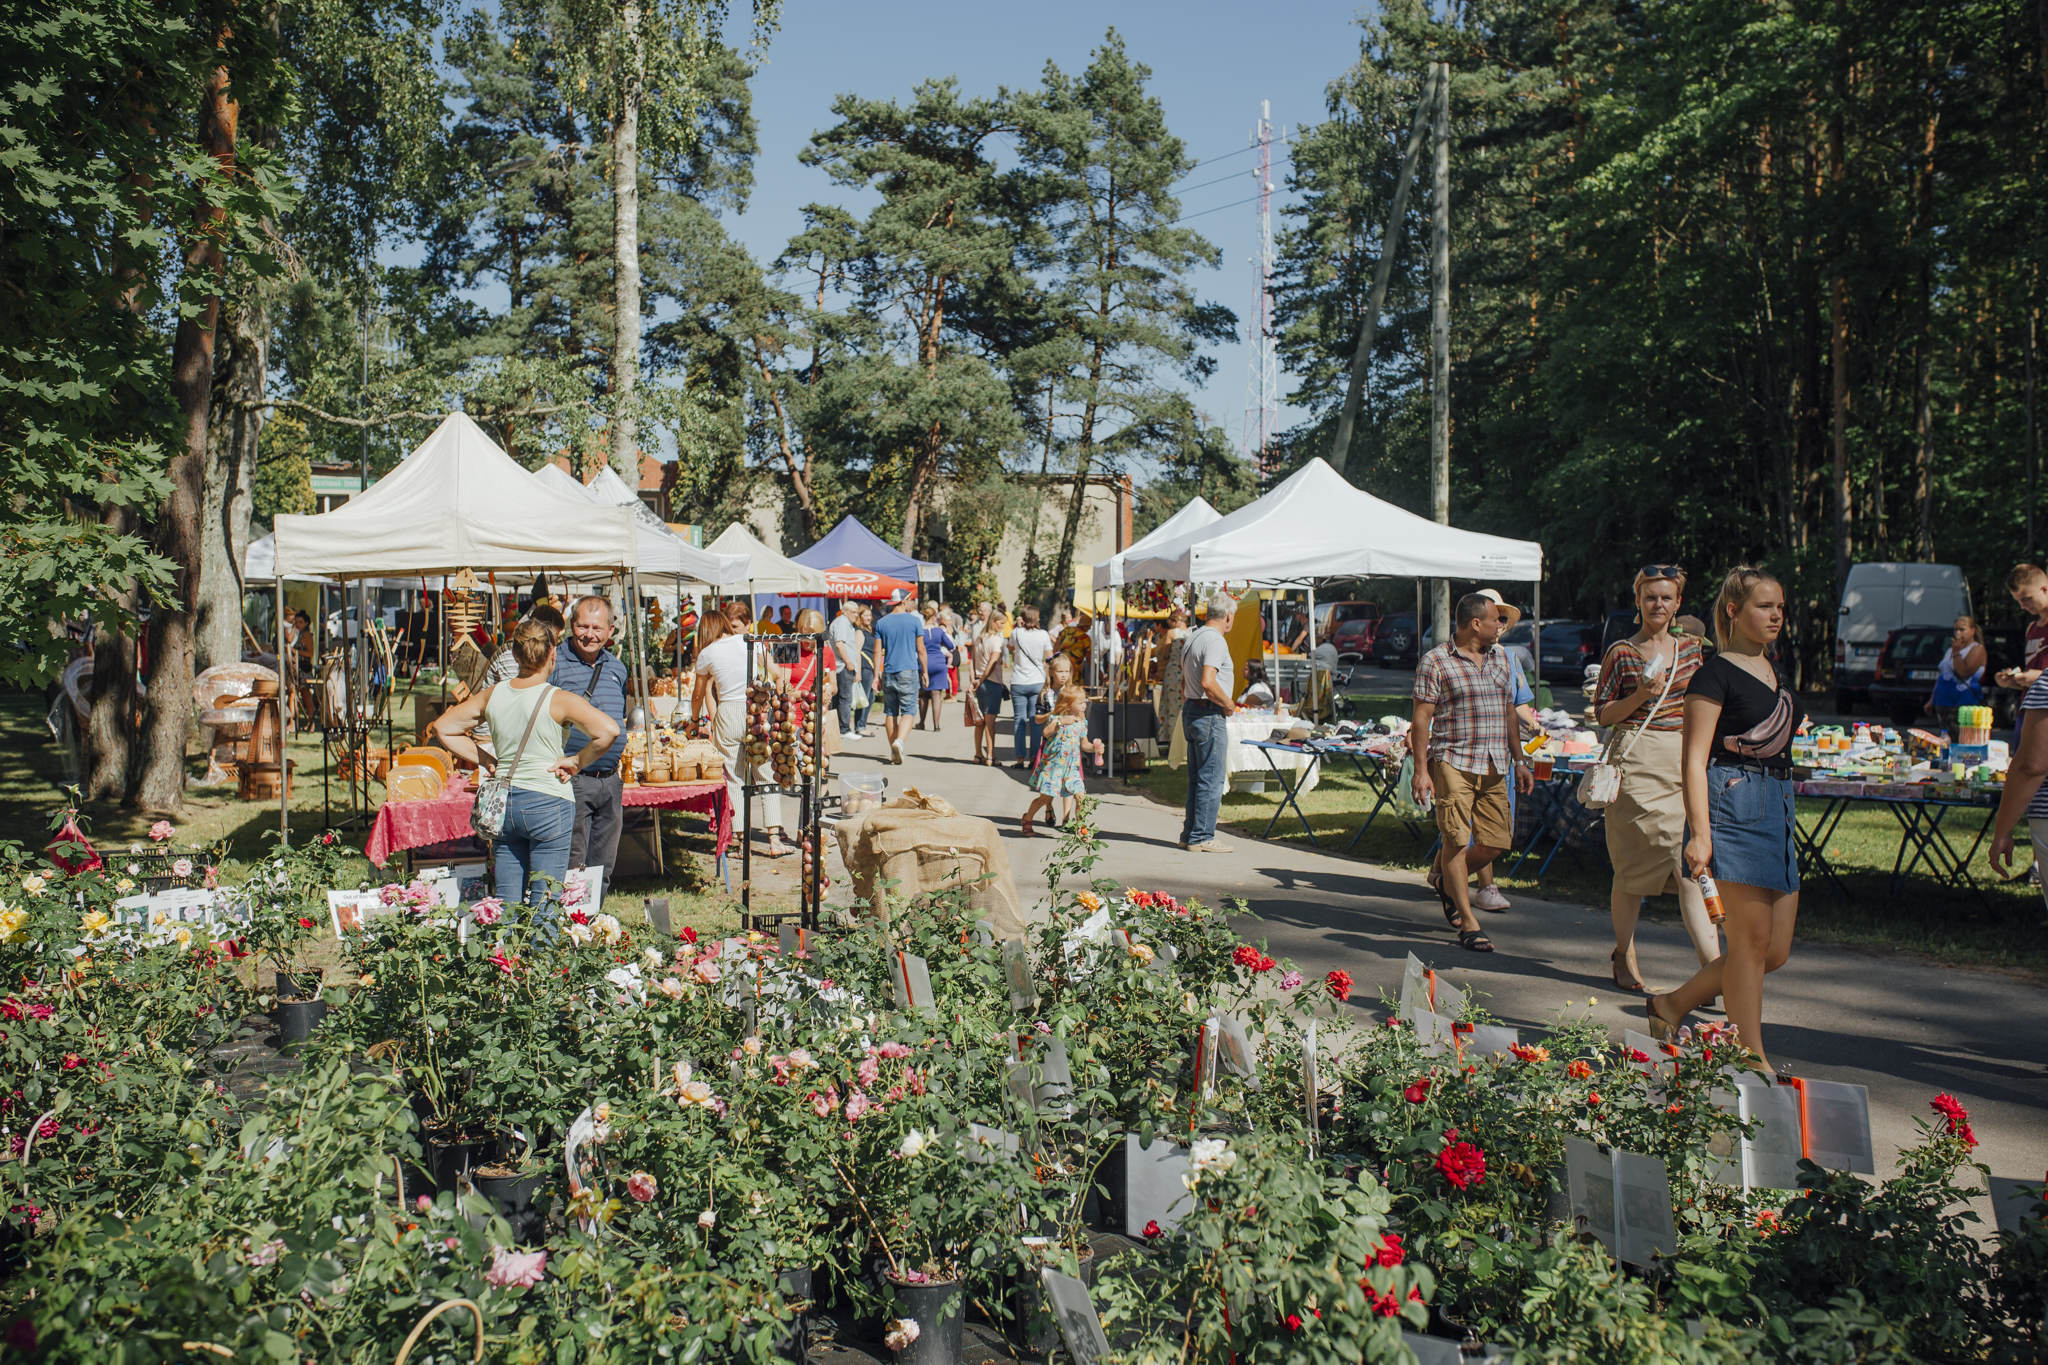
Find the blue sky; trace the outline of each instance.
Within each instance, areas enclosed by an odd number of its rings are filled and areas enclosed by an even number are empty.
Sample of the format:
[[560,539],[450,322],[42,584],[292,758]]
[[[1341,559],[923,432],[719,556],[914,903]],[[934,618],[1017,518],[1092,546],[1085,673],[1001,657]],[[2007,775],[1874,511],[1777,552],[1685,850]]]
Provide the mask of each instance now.
[[[1322,120],[1324,89],[1357,58],[1357,8],[1344,4],[1227,5],[1208,0],[1088,3],[1054,0],[1028,5],[932,0],[785,0],[782,21],[752,86],[760,137],[755,190],[745,215],[727,216],[729,228],[766,264],[801,226],[800,208],[809,201],[846,202],[824,174],[795,161],[811,133],[830,124],[832,99],[848,91],[875,98],[907,99],[919,80],[950,75],[971,95],[1037,83],[1047,59],[1077,74],[1111,25],[1123,35],[1131,56],[1153,68],[1152,91],[1164,104],[1170,129],[1204,162],[1243,150],[1264,99],[1277,130]],[[1254,193],[1254,155],[1244,153],[1189,176],[1182,209],[1195,225],[1223,252],[1221,268],[1199,273],[1200,294],[1249,317],[1254,298],[1255,204],[1219,209]],[[1218,369],[1195,402],[1239,440],[1244,426],[1247,350],[1241,343],[1217,349]],[[1275,147],[1275,231],[1286,195],[1284,148]],[[736,0],[729,36],[739,40],[751,7]],[[1293,386],[1284,372],[1279,378],[1282,398]],[[1281,426],[1295,419],[1283,405]]]

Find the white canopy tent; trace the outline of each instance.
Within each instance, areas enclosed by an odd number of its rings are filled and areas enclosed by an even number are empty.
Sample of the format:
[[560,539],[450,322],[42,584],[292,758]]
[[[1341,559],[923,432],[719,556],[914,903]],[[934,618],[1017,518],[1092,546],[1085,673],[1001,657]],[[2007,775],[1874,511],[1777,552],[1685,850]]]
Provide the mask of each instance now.
[[775,553],[738,523],[734,523],[706,548],[716,554],[745,556],[748,563],[747,572],[717,585],[726,592],[825,596],[829,590],[823,570],[799,564]]
[[[1254,502],[1214,522],[1124,556],[1123,572],[1131,580],[1158,579],[1204,583],[1248,582],[1260,587],[1309,589],[1309,650],[1314,651],[1314,587],[1329,578],[1396,577],[1537,582],[1532,621],[1540,621],[1541,545],[1442,525],[1377,498],[1350,484],[1321,458],[1315,458]],[[1540,657],[1540,633],[1534,652]]]
[[467,567],[476,571],[602,569],[622,572],[636,565],[632,515],[624,508],[606,507],[545,484],[510,458],[464,413],[452,413],[387,476],[336,510],[320,515],[281,515],[276,518],[277,573],[354,577],[452,573]]
[[1323,460],[1316,458],[1257,500],[1207,525],[1139,551],[1126,551],[1123,571],[1128,580],[1163,579],[1209,583],[1248,581],[1263,586],[1307,586],[1322,578],[1370,576],[1522,581],[1540,579],[1542,551],[1538,544],[1441,525],[1372,496],[1349,483]]
[[638,569],[644,573],[674,580],[679,577],[697,585],[714,586],[745,574],[748,566],[745,556],[736,554],[716,554],[699,549],[668,529],[607,467],[591,485],[585,486],[558,466],[549,463],[534,476],[548,487],[573,494],[599,506],[625,507],[633,511]]
[[1222,517],[1206,500],[1198,495],[1173,515],[1127,549],[1094,566],[1093,589],[1098,592],[1109,588],[1120,587],[1130,580],[1126,573],[1126,564],[1131,557],[1148,553],[1155,546],[1167,543],[1217,522]]

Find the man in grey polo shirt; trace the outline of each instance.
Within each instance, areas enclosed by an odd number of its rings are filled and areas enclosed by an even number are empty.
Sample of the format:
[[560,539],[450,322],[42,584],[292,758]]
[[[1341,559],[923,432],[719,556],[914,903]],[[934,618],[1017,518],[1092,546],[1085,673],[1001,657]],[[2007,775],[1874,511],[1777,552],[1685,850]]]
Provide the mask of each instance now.
[[1228,717],[1236,710],[1230,691],[1235,674],[1226,636],[1232,624],[1237,604],[1233,598],[1219,592],[1208,600],[1206,621],[1190,637],[1182,651],[1182,723],[1188,744],[1186,806],[1180,849],[1204,852],[1223,852],[1227,847],[1215,841],[1215,827],[1227,778]]
[[861,603],[851,598],[842,601],[839,612],[828,629],[828,639],[835,657],[837,697],[835,705],[840,734],[845,737],[857,737],[853,722],[853,689],[859,678],[860,657],[862,644],[861,633],[855,619]]
[[[569,859],[570,867],[604,866],[604,891],[611,891],[622,822],[622,781],[617,765],[626,740],[625,722],[627,669],[607,647],[614,633],[613,607],[604,597],[592,595],[578,600],[571,611],[567,649],[558,649],[551,683],[587,700],[593,707],[621,724],[618,741],[586,770],[573,777],[575,823]],[[564,755],[574,755],[588,742],[588,737],[572,725],[564,742]]]

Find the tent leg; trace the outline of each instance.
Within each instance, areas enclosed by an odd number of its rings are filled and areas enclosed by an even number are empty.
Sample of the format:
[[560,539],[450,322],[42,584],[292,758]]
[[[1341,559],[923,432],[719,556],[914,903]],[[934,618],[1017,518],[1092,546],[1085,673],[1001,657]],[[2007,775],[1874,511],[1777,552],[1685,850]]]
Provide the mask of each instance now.
[[1307,589],[1308,625],[1308,676],[1307,683],[1309,718],[1313,722],[1317,716],[1318,682],[1315,651],[1316,647],[1315,592],[1312,582]]
[[[284,579],[280,573],[274,584],[276,609],[274,614],[278,645],[278,671],[283,714],[290,715],[294,691],[287,669],[293,659],[288,655],[284,627]],[[289,848],[289,739],[292,728],[284,727],[280,742],[279,766],[280,806],[280,848]]]
[[1539,572],[1535,582],[1532,609],[1532,667],[1537,676],[1531,680],[1532,687],[1541,687],[1541,654],[1540,650],[1541,622],[1541,565],[1539,560]]

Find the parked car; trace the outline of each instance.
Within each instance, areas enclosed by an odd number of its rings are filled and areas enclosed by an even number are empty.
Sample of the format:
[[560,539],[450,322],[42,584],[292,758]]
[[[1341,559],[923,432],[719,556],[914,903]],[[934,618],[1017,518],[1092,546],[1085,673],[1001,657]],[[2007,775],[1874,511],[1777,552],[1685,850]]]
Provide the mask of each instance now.
[[[1882,646],[1867,694],[1872,706],[1885,714],[1895,728],[1930,727],[1935,719],[1923,709],[1934,689],[1942,656],[1952,640],[1951,626],[1909,626],[1891,630]],[[2019,666],[2024,656],[2024,632],[2014,628],[1990,627],[1983,632],[1987,656],[1985,675],[1987,702],[1993,707],[1995,724],[2009,727],[2017,693],[1990,682],[2001,669]]]
[[1834,656],[1837,711],[1848,716],[1858,701],[1875,699],[1868,693],[1875,680],[1880,656],[1892,631],[1909,626],[1940,626],[1945,637],[1957,616],[1971,613],[1970,595],[1960,569],[1951,565],[1912,563],[1871,563],[1852,565],[1838,610]]
[[1351,622],[1366,622],[1365,641],[1369,651],[1372,637],[1383,617],[1378,605],[1369,601],[1341,601],[1319,604],[1316,613],[1316,639],[1335,639],[1344,624]]
[[[1539,680],[1534,655],[1534,623],[1525,617],[1503,634],[1499,643],[1519,664],[1525,676],[1532,684]],[[1550,618],[1540,622],[1544,635],[1544,647],[1552,653],[1550,634],[1554,627],[1571,628],[1580,623],[1558,618]]]
[[1381,668],[1413,668],[1418,665],[1420,654],[1418,645],[1416,616],[1411,612],[1382,617],[1375,633],[1371,657],[1372,661]]
[[1374,636],[1379,626],[1379,619],[1356,618],[1339,623],[1334,634],[1329,639],[1329,643],[1335,648],[1338,660],[1343,663],[1356,663],[1372,657]]
[[1561,621],[1544,622],[1538,666],[1542,680],[1576,686],[1582,682],[1586,665],[1600,663],[1603,622]]

